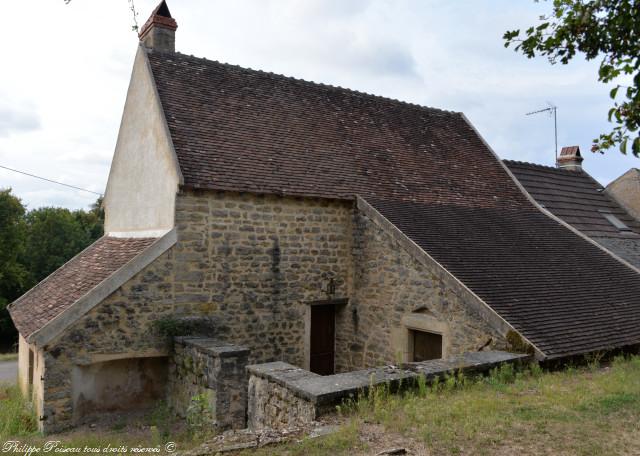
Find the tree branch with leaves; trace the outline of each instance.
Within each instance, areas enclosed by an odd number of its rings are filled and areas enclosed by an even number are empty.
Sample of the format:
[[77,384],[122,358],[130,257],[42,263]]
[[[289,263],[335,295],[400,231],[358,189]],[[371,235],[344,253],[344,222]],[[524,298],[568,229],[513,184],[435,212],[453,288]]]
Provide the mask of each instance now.
[[[129,9],[132,15],[132,23],[131,27],[132,31],[137,32],[135,33],[139,32],[139,27],[137,19],[138,17],[138,13],[135,6],[134,0],[126,0],[128,1]],[[63,0],[66,5],[70,4],[72,0]]]
[[614,125],[610,132],[601,134],[593,140],[592,151],[601,153],[616,146],[625,154],[630,150],[637,158],[640,154],[640,0],[552,0],[552,14],[540,17],[540,24],[530,27],[522,33],[518,30],[507,31],[504,35],[505,47],[514,46],[515,50],[530,58],[546,56],[551,64],[567,64],[577,55],[581,54],[588,60],[600,59],[598,78],[600,82],[616,84],[609,93],[613,103],[607,117]]

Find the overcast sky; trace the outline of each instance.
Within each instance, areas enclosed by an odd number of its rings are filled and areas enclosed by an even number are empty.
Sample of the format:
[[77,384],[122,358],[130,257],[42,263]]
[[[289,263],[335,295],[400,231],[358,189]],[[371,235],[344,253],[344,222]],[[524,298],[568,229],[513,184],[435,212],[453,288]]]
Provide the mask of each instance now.
[[[502,45],[504,30],[530,25],[551,8],[549,3],[526,0],[169,0],[168,4],[179,26],[176,39],[178,52],[345,87],[434,107],[464,112],[500,157],[551,165],[554,161],[553,119],[544,114],[527,117],[526,112],[547,107],[547,101],[558,105],[559,145],[579,145],[585,156],[585,169],[604,185],[638,163],[638,159],[612,151],[603,156],[589,153],[592,138],[607,130],[608,88],[597,82],[597,62],[577,61],[568,66],[550,66],[545,59],[529,60]],[[0,40],[4,52],[0,83],[0,164],[96,191],[104,192],[137,43],[137,35],[131,31],[132,18],[126,0],[73,0],[68,6],[61,0],[4,1]],[[42,206],[88,207],[96,196],[61,187],[0,169],[0,188],[9,187],[31,208]],[[140,26],[158,1],[135,0]]]

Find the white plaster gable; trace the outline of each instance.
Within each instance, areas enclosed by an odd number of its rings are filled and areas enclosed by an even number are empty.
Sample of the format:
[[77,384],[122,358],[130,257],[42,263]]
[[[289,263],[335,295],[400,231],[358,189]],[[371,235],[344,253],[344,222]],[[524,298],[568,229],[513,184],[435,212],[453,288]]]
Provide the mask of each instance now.
[[134,237],[136,232],[165,232],[174,226],[175,196],[182,181],[182,177],[171,138],[150,67],[146,49],[140,46],[136,55],[115,150],[105,194],[105,233],[115,235],[119,232],[125,232]]

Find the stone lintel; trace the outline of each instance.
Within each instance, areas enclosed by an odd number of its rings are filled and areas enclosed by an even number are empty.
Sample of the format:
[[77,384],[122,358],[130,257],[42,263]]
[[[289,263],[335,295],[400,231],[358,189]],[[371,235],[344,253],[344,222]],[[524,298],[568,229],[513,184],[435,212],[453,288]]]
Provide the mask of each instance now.
[[169,352],[166,350],[144,350],[142,351],[137,351],[117,353],[99,353],[91,354],[86,357],[81,358],[77,358],[74,360],[76,365],[83,366],[87,366],[92,364],[127,359],[142,358],[165,357],[169,357]]
[[349,302],[349,298],[342,298],[338,299],[328,299],[312,301],[305,303],[310,306],[325,305],[346,306]]

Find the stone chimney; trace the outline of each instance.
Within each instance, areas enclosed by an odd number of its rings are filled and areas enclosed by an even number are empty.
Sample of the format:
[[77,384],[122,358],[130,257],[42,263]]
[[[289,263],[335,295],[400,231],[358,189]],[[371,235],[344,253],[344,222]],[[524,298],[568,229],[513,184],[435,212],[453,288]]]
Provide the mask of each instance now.
[[145,47],[164,52],[175,52],[175,32],[177,28],[177,23],[172,17],[165,1],[163,0],[153,11],[151,15],[139,32],[139,38]]
[[563,147],[557,160],[557,167],[560,168],[572,171],[581,171],[583,158],[581,155],[580,150],[578,146],[570,146],[568,147]]

